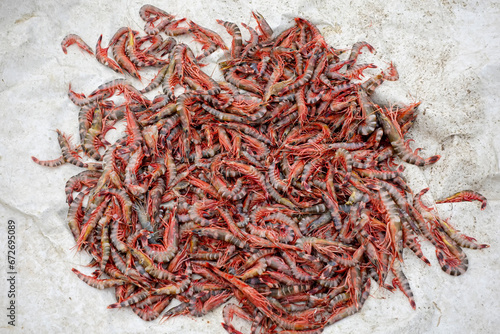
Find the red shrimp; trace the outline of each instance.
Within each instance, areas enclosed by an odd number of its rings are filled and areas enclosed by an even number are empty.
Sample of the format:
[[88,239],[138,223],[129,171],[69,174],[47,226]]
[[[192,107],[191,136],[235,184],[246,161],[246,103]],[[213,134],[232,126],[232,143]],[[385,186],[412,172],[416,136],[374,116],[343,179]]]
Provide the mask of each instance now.
[[75,34],[70,34],[65,37],[64,38],[61,44],[62,49],[65,54],[67,54],[67,48],[71,45],[76,44],[78,47],[92,55],[94,55],[94,53],[90,47],[83,41],[81,37]]

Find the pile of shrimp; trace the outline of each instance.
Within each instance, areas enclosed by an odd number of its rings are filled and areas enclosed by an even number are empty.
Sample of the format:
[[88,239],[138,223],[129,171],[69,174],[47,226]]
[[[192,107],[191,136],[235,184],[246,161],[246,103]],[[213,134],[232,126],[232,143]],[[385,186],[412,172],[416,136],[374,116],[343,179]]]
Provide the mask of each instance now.
[[[468,261],[462,247],[477,249],[488,247],[463,234],[421,201],[428,188],[415,194],[405,181],[403,163],[425,166],[438,162],[439,156],[424,158],[411,149],[405,135],[416,119],[419,103],[386,107],[373,102],[374,91],[385,81],[399,79],[394,64],[365,80],[364,71],[376,65],[357,62],[362,51],[375,51],[367,42],[356,42],[349,51],[329,47],[316,26],[299,17],[291,28],[275,33],[260,14],[254,12],[256,28],[242,24],[251,37],[246,42],[237,24],[217,20],[233,38],[229,49],[220,35],[187,19],[178,19],[155,6],[144,5],[139,12],[145,22],[144,35],[127,27],[119,29],[105,49],[98,38],[95,55],[98,61],[124,76],[106,83],[87,95],[69,89],[69,98],[79,108],[79,144],[74,144],[71,138],[57,129],[61,156],[53,160],[33,160],[43,166],[56,167],[68,162],[85,170],[67,181],[68,226],[76,241],[76,249],[88,252],[93,259],[89,266],[96,269],[90,277],[73,268],[77,277],[96,289],[114,288],[117,302],[107,308],[129,308],[147,322],[163,315],[164,320],[180,315],[202,316],[233,298],[238,302],[223,307],[224,328],[230,333],[241,333],[232,323],[234,315],[248,322],[252,333],[320,333],[327,326],[359,311],[369,296],[372,281],[387,290],[401,290],[415,309],[415,300],[401,265],[405,247],[430,266],[421,250],[420,237],[433,243],[438,261],[445,272],[456,277],[467,271]],[[202,70],[204,59],[219,49],[225,58],[218,63],[226,81],[216,82]],[[486,198],[467,189],[437,203],[479,200],[485,209]],[[157,76],[141,90],[133,86],[128,76],[138,84],[143,68],[157,69]],[[73,43],[93,55],[93,50],[77,35],[68,35],[62,43],[63,51]],[[201,45],[199,54],[171,36],[188,35]],[[106,139],[108,132],[121,122],[127,129],[113,144]],[[165,311],[174,298],[181,304]],[[158,90],[154,99],[145,95]],[[111,47],[113,58],[107,57]]]

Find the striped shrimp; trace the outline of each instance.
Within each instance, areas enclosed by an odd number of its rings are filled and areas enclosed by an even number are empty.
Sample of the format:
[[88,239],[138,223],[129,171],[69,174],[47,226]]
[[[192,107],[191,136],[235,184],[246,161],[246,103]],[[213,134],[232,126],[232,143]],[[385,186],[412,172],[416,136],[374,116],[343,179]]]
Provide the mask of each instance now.
[[175,62],[174,62],[170,60],[168,64],[164,65],[161,69],[146,87],[139,91],[142,93],[147,93],[155,89],[160,86],[166,76],[170,77],[173,73],[175,65]]
[[125,281],[118,279],[99,279],[89,276],[83,274],[79,271],[73,267],[72,271],[84,282],[90,286],[96,288],[100,290],[117,286],[124,285]]
[[390,143],[394,150],[394,153],[404,161],[419,166],[423,166],[435,163],[440,159],[440,155],[436,155],[426,159],[422,158],[415,153],[406,145],[397,128],[395,124],[379,109],[376,113],[377,117],[383,128],[385,135],[389,138]]
[[265,193],[266,197],[270,195],[268,194],[267,190],[266,183],[264,175],[258,171],[255,167],[232,161],[225,161],[224,164],[234,169],[239,172],[248,176],[251,180],[255,182],[264,190],[264,195]]
[[105,146],[99,138],[102,132],[103,128],[103,114],[100,108],[95,108],[92,123],[85,136],[82,147],[87,154],[92,158],[98,161],[103,159],[102,158],[98,150],[97,151],[98,146]]
[[215,228],[201,228],[197,229],[193,229],[191,232],[199,236],[202,236],[214,239],[219,240],[225,241],[234,245],[240,248],[248,248],[248,244],[244,241],[239,239],[230,232],[226,230]]
[[295,89],[304,85],[311,79],[314,72],[314,70],[318,56],[318,54],[314,53],[308,60],[303,74],[297,78],[295,82],[284,88],[280,93],[280,95],[284,95],[288,92],[295,90]]
[[254,265],[249,268],[245,270],[245,272],[238,276],[238,278],[244,281],[254,277],[260,276],[265,272],[267,268],[267,264],[265,260],[263,259],[259,259]]
[[246,42],[246,44],[243,49],[241,58],[245,58],[246,55],[259,44],[259,36],[257,32],[251,27],[245,24],[246,23],[241,23],[242,26],[249,31],[250,35],[250,40]]
[[151,295],[151,292],[147,290],[142,290],[132,295],[126,299],[121,302],[112,304],[108,306],[108,309],[119,308],[126,307],[137,303],[147,298]]
[[202,316],[206,314],[215,308],[223,304],[232,297],[233,294],[231,292],[223,291],[214,291],[210,292],[203,292],[203,295],[201,297],[191,298],[189,307],[191,315],[196,316]]
[[467,236],[463,234],[459,234],[457,230],[449,224],[448,220],[444,220],[437,218],[440,226],[448,236],[460,246],[472,249],[480,249],[490,247],[486,244],[478,244],[474,238]]
[[364,114],[364,118],[363,122],[359,126],[359,133],[362,135],[368,135],[372,133],[375,129],[377,125],[377,120],[376,111],[379,107],[375,104],[371,100],[365,90],[359,88],[357,92],[358,96],[359,103],[361,107]]
[[124,74],[120,66],[112,59],[108,57],[108,53],[109,45],[106,49],[101,46],[102,39],[102,35],[100,35],[96,45],[96,59],[102,64],[108,67],[114,71],[118,73]]
[[112,43],[112,51],[113,57],[116,61],[116,62],[121,68],[134,77],[141,80],[141,78],[137,68],[131,61],[126,54],[125,49],[129,38],[127,32],[129,32],[128,28],[120,31],[121,35],[116,33],[112,40],[116,39],[116,43]]
[[171,272],[166,270],[159,266],[154,264],[154,262],[146,255],[141,251],[134,248],[130,248],[130,252],[131,252],[135,259],[137,259],[142,266],[143,266],[147,273],[153,277],[163,280],[177,281],[180,280],[185,279],[186,275],[177,275]]
[[394,250],[394,255],[398,257],[402,261],[403,243],[403,233],[401,219],[397,210],[396,205],[393,201],[389,194],[385,189],[381,189],[379,193],[381,201],[386,210],[388,223],[387,224],[387,233],[388,239]]
[[[80,250],[84,243],[103,215],[108,206],[110,198],[105,198],[99,205],[95,205],[95,208],[92,208],[92,211],[89,210],[88,212],[92,212],[81,228],[81,231],[76,244],[78,250]],[[85,220],[86,216],[84,219]]]
[[69,207],[67,216],[68,224],[69,228],[73,235],[75,242],[78,238],[81,230],[80,226],[82,221],[84,217],[82,209],[83,205],[83,201],[85,196],[85,192],[80,192],[77,196],[74,201],[71,202]]
[[56,131],[58,135],[58,141],[61,148],[62,154],[63,157],[65,161],[78,167],[84,168],[88,168],[88,164],[82,162],[78,159],[72,154],[73,150],[70,144],[70,140],[71,138],[65,135],[61,132],[61,131],[57,130]]
[[62,49],[65,54],[67,54],[67,48],[71,45],[75,44],[81,49],[89,53],[89,54],[94,55],[94,54],[91,48],[83,41],[81,37],[75,34],[70,34],[66,36],[65,36],[61,44]]
[[42,166],[47,167],[58,167],[66,163],[66,162],[63,156],[58,157],[60,158],[49,160],[40,160],[37,158],[33,156],[31,157],[34,162]]
[[117,91],[123,93],[126,99],[132,99],[136,101],[145,105],[150,105],[151,101],[125,79],[121,78],[122,79],[117,79],[109,81],[101,85],[89,95],[92,96],[100,94],[104,92],[108,92],[112,95]]
[[164,17],[169,17],[173,18],[173,15],[172,15],[161,9],[155,6],[149,4],[145,4],[140,8],[139,12],[140,18],[147,22],[148,22],[156,20],[159,18]]
[[125,51],[130,60],[137,68],[144,67],[159,65],[164,65],[165,61],[154,56],[146,53],[144,51],[140,50],[134,34],[129,29],[129,38],[127,44],[126,42]]
[[191,30],[196,36],[197,32],[198,32],[206,36],[211,42],[212,43],[224,50],[228,49],[223,40],[218,34],[209,29],[202,27],[195,23],[191,21],[188,22],[191,28]]
[[[162,298],[157,302],[155,303],[153,307],[146,306],[142,308],[136,307],[138,306],[133,307],[134,313],[138,315],[142,320],[147,321],[152,321],[158,318],[161,314],[171,302],[172,298],[168,296]],[[151,297],[157,297],[156,295]],[[136,305],[140,303],[139,301]]]
[[132,209],[133,204],[130,198],[130,197],[124,190],[120,189],[108,188],[110,189],[105,189],[100,192],[99,192],[98,196],[103,196],[101,195],[109,194],[116,198],[120,204],[122,210],[123,216],[126,222],[129,222],[130,220]]
[[438,229],[434,229],[434,235],[435,235],[439,245],[436,249],[436,255],[439,263],[443,271],[450,275],[454,276],[458,276],[463,274],[467,271],[468,267],[468,259],[466,255],[463,251],[447,234],[438,232]]
[[393,264],[392,270],[395,276],[393,280],[393,285],[398,286],[400,289],[406,296],[410,302],[411,307],[416,310],[416,304],[414,298],[413,293],[411,290],[408,280],[403,272],[401,268],[401,265],[399,261],[395,260]]
[[261,34],[259,37],[262,42],[270,39],[273,34],[273,30],[262,15],[256,11],[252,11],[253,16],[257,22],[258,28]]
[[175,255],[178,249],[179,236],[178,225],[175,219],[175,215],[173,213],[171,218],[170,218],[168,227],[165,228],[165,232],[163,238],[165,245],[161,250],[153,250],[148,247],[145,242],[143,245],[144,250],[148,256],[150,256],[152,260],[159,263],[164,262],[170,262]]
[[237,58],[241,55],[242,49],[242,43],[243,45],[241,32],[239,28],[235,23],[223,21],[221,20],[216,20],[218,24],[222,25],[233,38],[231,48],[231,55],[233,58]]
[[466,201],[474,201],[476,200],[481,202],[481,210],[485,209],[487,205],[487,200],[484,196],[477,192],[470,190],[466,190],[458,192],[457,193],[448,197],[447,198],[436,201],[436,204],[443,203],[450,203]]
[[297,266],[296,262],[294,258],[284,251],[281,254],[283,259],[290,268],[292,273],[295,278],[301,281],[310,282],[316,279],[315,277],[311,275],[304,271],[301,267]]
[[101,228],[101,241],[102,257],[100,267],[102,272],[103,271],[104,272],[111,253],[111,246],[109,232],[109,224],[110,220],[109,217],[105,217],[99,221],[99,224]]
[[224,78],[230,83],[241,89],[254,93],[258,95],[262,95],[263,94],[263,90],[258,84],[251,80],[239,77],[236,73],[236,68],[232,68],[224,72]]
[[352,63],[356,61],[363,48],[367,48],[371,53],[375,53],[375,50],[371,45],[366,42],[361,41],[354,44],[351,50],[351,52],[348,59],[349,64],[347,65],[347,69],[350,69]]
[[160,288],[156,289],[151,293],[154,295],[175,295],[179,294],[183,292],[187,289],[191,282],[191,279],[186,275],[182,275],[183,278],[182,278],[177,282],[173,284],[167,285]]
[[99,94],[95,94],[89,97],[86,97],[85,95],[74,92],[71,88],[71,84],[69,84],[69,88],[68,95],[69,99],[76,105],[80,107],[81,107],[93,104],[104,100],[113,95],[109,92],[103,91],[105,92],[100,92]]

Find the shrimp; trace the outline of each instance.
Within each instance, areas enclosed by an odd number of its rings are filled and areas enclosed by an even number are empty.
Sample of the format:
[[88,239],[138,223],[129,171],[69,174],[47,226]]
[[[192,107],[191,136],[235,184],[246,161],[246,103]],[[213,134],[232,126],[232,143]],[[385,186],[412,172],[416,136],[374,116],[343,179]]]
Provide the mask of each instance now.
[[352,63],[356,61],[358,56],[363,52],[360,51],[364,48],[366,48],[372,53],[376,52],[375,51],[375,50],[371,45],[366,42],[361,41],[356,43],[355,43],[352,48],[348,60],[349,64],[347,64],[347,69],[350,69]]
[[252,80],[239,77],[236,73],[236,68],[232,68],[224,72],[224,78],[230,83],[241,89],[254,93],[260,96],[264,93],[263,92],[262,88],[256,83]]
[[82,281],[91,286],[100,290],[117,286],[123,285],[126,283],[124,280],[118,279],[99,279],[89,276],[83,274],[79,271],[77,269],[73,268],[72,270]]
[[396,126],[384,113],[379,110],[377,110],[376,114],[378,119],[382,126],[385,134],[389,138],[390,143],[394,150],[394,153],[404,161],[419,166],[423,166],[435,163],[440,159],[440,155],[436,155],[426,159],[422,158],[415,153],[405,144],[403,139],[400,134]]
[[372,102],[365,90],[359,87],[358,92],[359,105],[360,103],[362,110],[365,114],[363,122],[359,127],[359,133],[362,135],[368,135],[372,133],[375,129],[377,125],[377,120],[376,111],[379,107]]
[[237,58],[241,55],[242,49],[242,37],[241,32],[239,28],[235,23],[222,21],[223,20],[216,20],[218,24],[219,24],[225,27],[227,31],[233,38],[231,48],[231,55],[233,58]]
[[109,46],[106,48],[102,48],[101,44],[102,40],[102,35],[100,35],[96,45],[96,59],[102,64],[108,67],[114,71],[123,74],[123,72],[120,66],[112,59],[107,56],[108,52]]
[[467,236],[463,234],[459,234],[457,230],[453,227],[450,224],[447,220],[443,220],[439,218],[436,218],[440,226],[448,236],[460,246],[473,249],[480,249],[490,247],[486,244],[478,244],[474,238]]
[[195,23],[189,20],[188,24],[189,24],[191,28],[191,32],[195,34],[200,33],[207,37],[210,41],[212,43],[224,50],[228,49],[223,40],[218,34],[209,29],[202,27]]
[[248,248],[248,244],[244,241],[239,239],[231,233],[222,229],[212,228],[202,228],[198,229],[193,229],[191,232],[199,236],[203,236],[214,239],[225,241],[234,245],[240,248]]
[[454,276],[458,276],[463,274],[467,271],[468,267],[468,259],[466,255],[463,251],[448,235],[441,233],[436,229],[434,233],[438,240],[439,247],[436,248],[436,255],[439,263],[443,271],[450,275]]
[[487,205],[487,200],[484,196],[477,192],[470,190],[465,190],[459,192],[444,199],[436,201],[436,204],[443,203],[449,203],[467,201],[472,201],[476,200],[481,202],[481,210],[485,209]]
[[65,37],[64,38],[61,44],[62,49],[65,54],[67,54],[67,48],[71,45],[75,44],[80,48],[88,53],[92,55],[94,55],[94,53],[90,47],[83,41],[81,37],[75,34],[70,34]]
[[172,299],[171,297],[167,296],[162,298],[152,307],[153,308],[147,306],[143,308],[138,308],[137,306],[138,302],[134,308],[133,306],[133,311],[142,319],[145,321],[150,321],[154,320],[159,317],[164,310],[170,303]]
[[265,19],[261,14],[256,11],[252,11],[253,16],[257,22],[259,31],[260,31],[262,35],[258,37],[261,41],[265,41],[270,39],[273,34],[273,31]]
[[122,70],[124,70],[131,75],[137,79],[141,80],[141,78],[137,68],[131,61],[125,53],[126,45],[128,41],[128,37],[127,32],[129,32],[128,28],[125,30],[119,29],[120,34],[115,34],[113,40],[116,39],[116,43],[109,43],[112,44],[112,51],[113,57]]

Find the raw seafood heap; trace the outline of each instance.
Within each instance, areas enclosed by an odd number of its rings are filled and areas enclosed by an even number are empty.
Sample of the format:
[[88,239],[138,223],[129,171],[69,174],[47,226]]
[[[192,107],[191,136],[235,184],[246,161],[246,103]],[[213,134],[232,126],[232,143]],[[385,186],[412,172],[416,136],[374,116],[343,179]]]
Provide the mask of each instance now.
[[[102,35],[96,45],[96,60],[118,72],[140,79],[140,71],[147,67],[161,67],[153,81],[140,91],[124,78],[103,84],[88,96],[69,90],[69,97],[79,108],[80,145],[75,146],[69,137],[58,131],[62,157],[49,161],[32,160],[47,167],[69,163],[87,169],[67,181],[68,223],[78,250],[84,249],[94,257],[91,265],[97,269],[91,277],[72,269],[81,280],[97,289],[114,288],[117,302],[108,308],[129,307],[147,322],[158,317],[175,297],[182,303],[163,314],[165,319],[185,313],[200,317],[233,297],[240,303],[223,307],[224,327],[229,333],[240,333],[232,324],[233,315],[251,322],[252,332],[314,333],[360,310],[370,293],[371,280],[391,291],[398,287],[416,308],[410,286],[401,268],[404,248],[408,248],[429,265],[417,242],[420,235],[434,244],[441,268],[450,275],[459,275],[467,271],[467,257],[460,247],[485,248],[459,232],[420,201],[427,188],[415,195],[405,182],[402,162],[423,166],[437,162],[439,155],[424,159],[412,151],[403,137],[415,120],[418,104],[388,108],[373,103],[372,94],[386,80],[399,79],[394,65],[363,82],[363,70],[377,66],[356,61],[362,50],[374,51],[366,42],[355,43],[349,53],[329,46],[314,25],[298,17],[291,28],[275,34],[260,14],[254,13],[257,29],[244,25],[251,38],[245,42],[237,24],[218,20],[233,38],[229,51],[220,35],[185,19],[179,19],[153,6],[145,4],[139,12],[145,22],[145,35],[126,27],[119,29],[106,49],[101,46]],[[219,63],[226,82],[217,82],[202,71],[202,60],[218,49],[226,50],[226,58]],[[126,134],[112,144],[106,140],[106,133],[121,121],[126,122]],[[467,190],[442,201],[480,200],[485,207],[486,198]],[[189,35],[202,45],[200,54],[169,36]],[[92,55],[93,50],[76,35],[68,35],[63,42],[63,50],[74,42]],[[144,95],[161,87],[161,93],[152,99]],[[82,161],[81,153],[93,161]],[[107,56],[110,47],[114,59]]]

